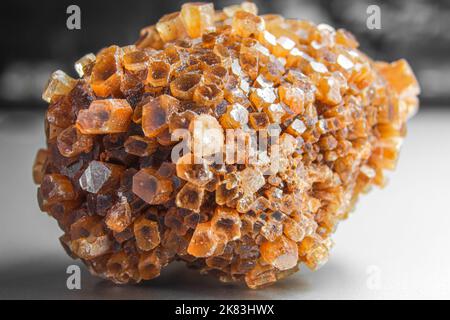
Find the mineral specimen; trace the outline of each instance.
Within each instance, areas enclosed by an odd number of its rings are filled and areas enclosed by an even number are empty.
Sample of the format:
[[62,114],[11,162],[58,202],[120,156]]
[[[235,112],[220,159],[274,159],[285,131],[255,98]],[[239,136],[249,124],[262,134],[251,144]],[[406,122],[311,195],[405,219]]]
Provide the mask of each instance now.
[[372,185],[385,186],[384,169],[394,169],[406,130],[406,121],[418,108],[419,85],[405,59],[390,63],[373,61],[358,49],[358,43],[348,31],[274,15],[258,15],[254,3],[245,2],[216,11],[211,3],[187,3],[177,12],[165,15],[155,25],[144,28],[138,41],[126,47],[112,46],[81,58],[75,65],[79,79],[74,79],[59,70],[53,73],[42,98],[50,104],[45,119],[47,147],[38,151],[33,168],[33,180],[37,183],[39,207],[56,219],[64,234],[59,240],[71,256],[82,260],[92,273],[120,284],[139,282],[157,277],[170,262],[178,260],[224,281],[244,281],[250,289],[267,286],[295,272],[303,265],[315,270],[326,262],[332,245],[331,237],[339,222],[347,217],[360,195]]

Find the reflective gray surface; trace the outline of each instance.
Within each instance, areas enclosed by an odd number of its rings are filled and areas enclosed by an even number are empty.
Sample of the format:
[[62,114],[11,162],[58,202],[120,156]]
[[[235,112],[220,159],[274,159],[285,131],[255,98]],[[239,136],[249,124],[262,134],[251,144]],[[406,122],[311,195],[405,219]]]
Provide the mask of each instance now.
[[211,278],[199,275],[194,271],[188,270],[181,264],[175,264],[164,270],[160,278],[146,284],[119,287],[93,277],[82,267],[81,290],[69,291],[66,286],[66,267],[77,262],[67,258],[57,239],[60,233],[55,222],[39,211],[35,198],[36,188],[31,181],[31,167],[36,149],[44,145],[42,122],[42,116],[35,113],[0,113],[0,298],[86,299],[323,299],[450,298],[450,215],[448,203],[450,199],[450,111],[425,111],[421,111],[410,123],[408,136],[403,147],[398,169],[390,175],[390,182],[384,190],[375,189],[367,195],[362,197],[350,219],[341,223],[334,238],[336,244],[328,264],[314,274],[305,269],[299,273],[264,290],[250,290],[240,285],[224,285]]

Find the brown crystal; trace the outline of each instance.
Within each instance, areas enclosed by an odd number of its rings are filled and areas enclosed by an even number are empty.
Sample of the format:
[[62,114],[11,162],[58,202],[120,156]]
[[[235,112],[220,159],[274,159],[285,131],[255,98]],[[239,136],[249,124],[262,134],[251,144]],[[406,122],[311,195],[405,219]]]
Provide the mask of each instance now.
[[180,13],[179,12],[175,12],[170,14],[165,15],[160,19],[156,25],[156,28],[161,38],[164,42],[167,42],[175,40],[184,38],[186,35],[186,31],[183,24]]
[[64,233],[59,240],[68,254],[83,261],[91,273],[119,284],[134,283],[155,278],[172,261],[181,261],[224,282],[244,281],[249,288],[264,288],[298,271],[301,264],[315,271],[328,260],[332,244],[331,238],[339,222],[347,217],[360,196],[373,185],[385,186],[384,171],[395,169],[401,143],[405,136],[407,119],[418,110],[420,88],[410,66],[404,59],[391,63],[374,61],[358,50],[359,42],[347,31],[272,14],[258,16],[256,4],[245,2],[216,11],[212,3],[185,3],[180,11],[165,15],[156,24],[143,28],[136,43],[122,47],[114,45],[83,57],[74,64],[80,79],[73,79],[61,71],[53,72],[42,96],[49,105],[45,115],[46,147],[38,151],[33,166],[33,181],[38,184],[37,198],[40,208],[56,220]]
[[65,176],[58,174],[49,174],[45,175],[40,186],[40,192],[44,200],[49,204],[63,201],[67,201],[76,199],[77,195],[71,181]]
[[219,243],[219,240],[214,231],[212,230],[210,221],[205,223],[198,224],[191,239],[187,250],[189,254],[193,255],[195,257],[208,257],[213,255],[216,250]]
[[204,188],[199,187],[191,183],[186,183],[181,190],[177,193],[176,198],[176,204],[178,207],[194,211],[195,212],[199,212],[203,201],[204,195]]
[[91,136],[83,134],[74,126],[70,126],[64,130],[58,135],[57,139],[57,143],[58,149],[61,154],[66,157],[73,157],[78,155],[83,152],[86,153],[90,152],[93,146],[93,139]]
[[149,204],[158,204],[163,203],[169,199],[173,190],[173,185],[171,180],[166,178],[161,177],[157,172],[150,168],[145,168],[136,173],[133,177],[133,182],[132,187],[133,193]]
[[124,144],[125,152],[141,157],[145,157],[150,155],[154,153],[158,148],[158,144],[156,140],[142,136],[131,136],[127,138]]
[[197,87],[199,84],[201,79],[201,75],[197,73],[186,73],[181,75],[175,79],[170,83],[170,90],[172,95],[177,98],[183,100],[191,100]]
[[39,149],[37,153],[36,154],[32,170],[33,178],[33,180],[35,184],[41,184],[43,178],[45,174],[45,165],[47,161],[48,155],[48,151],[44,149]]
[[195,38],[200,37],[203,33],[213,31],[215,30],[214,19],[215,12],[214,11],[214,7],[212,3],[186,3],[182,5],[181,12],[181,16],[186,27],[186,31],[191,38]]

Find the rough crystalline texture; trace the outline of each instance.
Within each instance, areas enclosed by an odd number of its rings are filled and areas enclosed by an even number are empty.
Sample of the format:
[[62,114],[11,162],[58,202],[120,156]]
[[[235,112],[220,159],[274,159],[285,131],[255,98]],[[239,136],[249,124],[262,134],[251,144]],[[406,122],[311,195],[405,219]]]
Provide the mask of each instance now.
[[[327,260],[331,246],[331,236],[339,221],[346,218],[360,195],[373,185],[384,186],[384,169],[394,169],[401,144],[406,132],[406,121],[418,108],[419,86],[410,67],[404,59],[391,63],[373,61],[358,50],[358,43],[349,32],[305,21],[286,19],[277,15],[258,15],[254,4],[245,2],[216,12],[212,4],[197,3],[182,5],[181,11],[164,16],[156,25],[144,28],[138,41],[133,45],[124,47],[112,46],[82,58],[74,65],[81,79],[73,79],[61,71],[53,73],[43,96],[49,105],[45,120],[47,147],[38,151],[33,171],[40,207],[56,219],[64,233],[60,240],[70,256],[83,260],[92,273],[120,284],[152,279],[170,262],[180,260],[225,282],[243,281],[251,288],[264,287],[296,271],[303,265],[315,270]],[[255,150],[259,161],[250,163],[250,157],[240,157],[241,162],[215,163],[212,159],[228,150],[239,137],[248,142],[250,130],[263,131],[272,128],[280,132],[278,148],[271,144],[266,152]],[[189,151],[174,161],[172,154],[180,138],[176,134],[182,128],[195,138],[185,146]],[[237,130],[235,138],[229,139],[224,130]],[[275,153],[277,165],[268,167]],[[192,160],[200,154],[201,161],[192,164]]]

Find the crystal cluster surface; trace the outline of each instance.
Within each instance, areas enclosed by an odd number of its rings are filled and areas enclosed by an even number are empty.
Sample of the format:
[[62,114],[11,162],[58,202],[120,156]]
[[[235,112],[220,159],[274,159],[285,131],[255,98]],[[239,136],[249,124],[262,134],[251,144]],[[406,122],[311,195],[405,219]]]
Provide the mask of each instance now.
[[[157,277],[166,265],[177,260],[225,282],[244,281],[250,289],[264,287],[295,272],[302,266],[315,270],[327,261],[332,244],[331,237],[339,222],[348,216],[360,194],[385,183],[384,170],[394,169],[406,130],[406,121],[418,108],[419,85],[405,59],[390,63],[373,61],[358,49],[358,42],[348,31],[306,21],[289,19],[273,14],[258,16],[254,3],[245,2],[216,11],[211,3],[185,3],[180,11],[163,16],[155,25],[144,28],[135,44],[124,47],[112,46],[81,58],[74,66],[80,77],[76,80],[59,70],[52,75],[42,97],[49,103],[45,120],[47,147],[38,151],[33,169],[33,177],[38,186],[38,200],[41,209],[56,219],[63,232],[60,241],[70,256],[81,259],[92,273],[119,284],[139,282]],[[248,155],[221,164],[213,160],[241,138],[249,146],[251,133],[270,129],[279,130],[279,144],[268,143],[265,151],[249,147],[259,158],[255,163]],[[188,152],[175,161],[172,154],[179,141],[173,135],[183,129],[194,136],[186,146]],[[225,133],[231,130],[236,134],[231,140]]]

